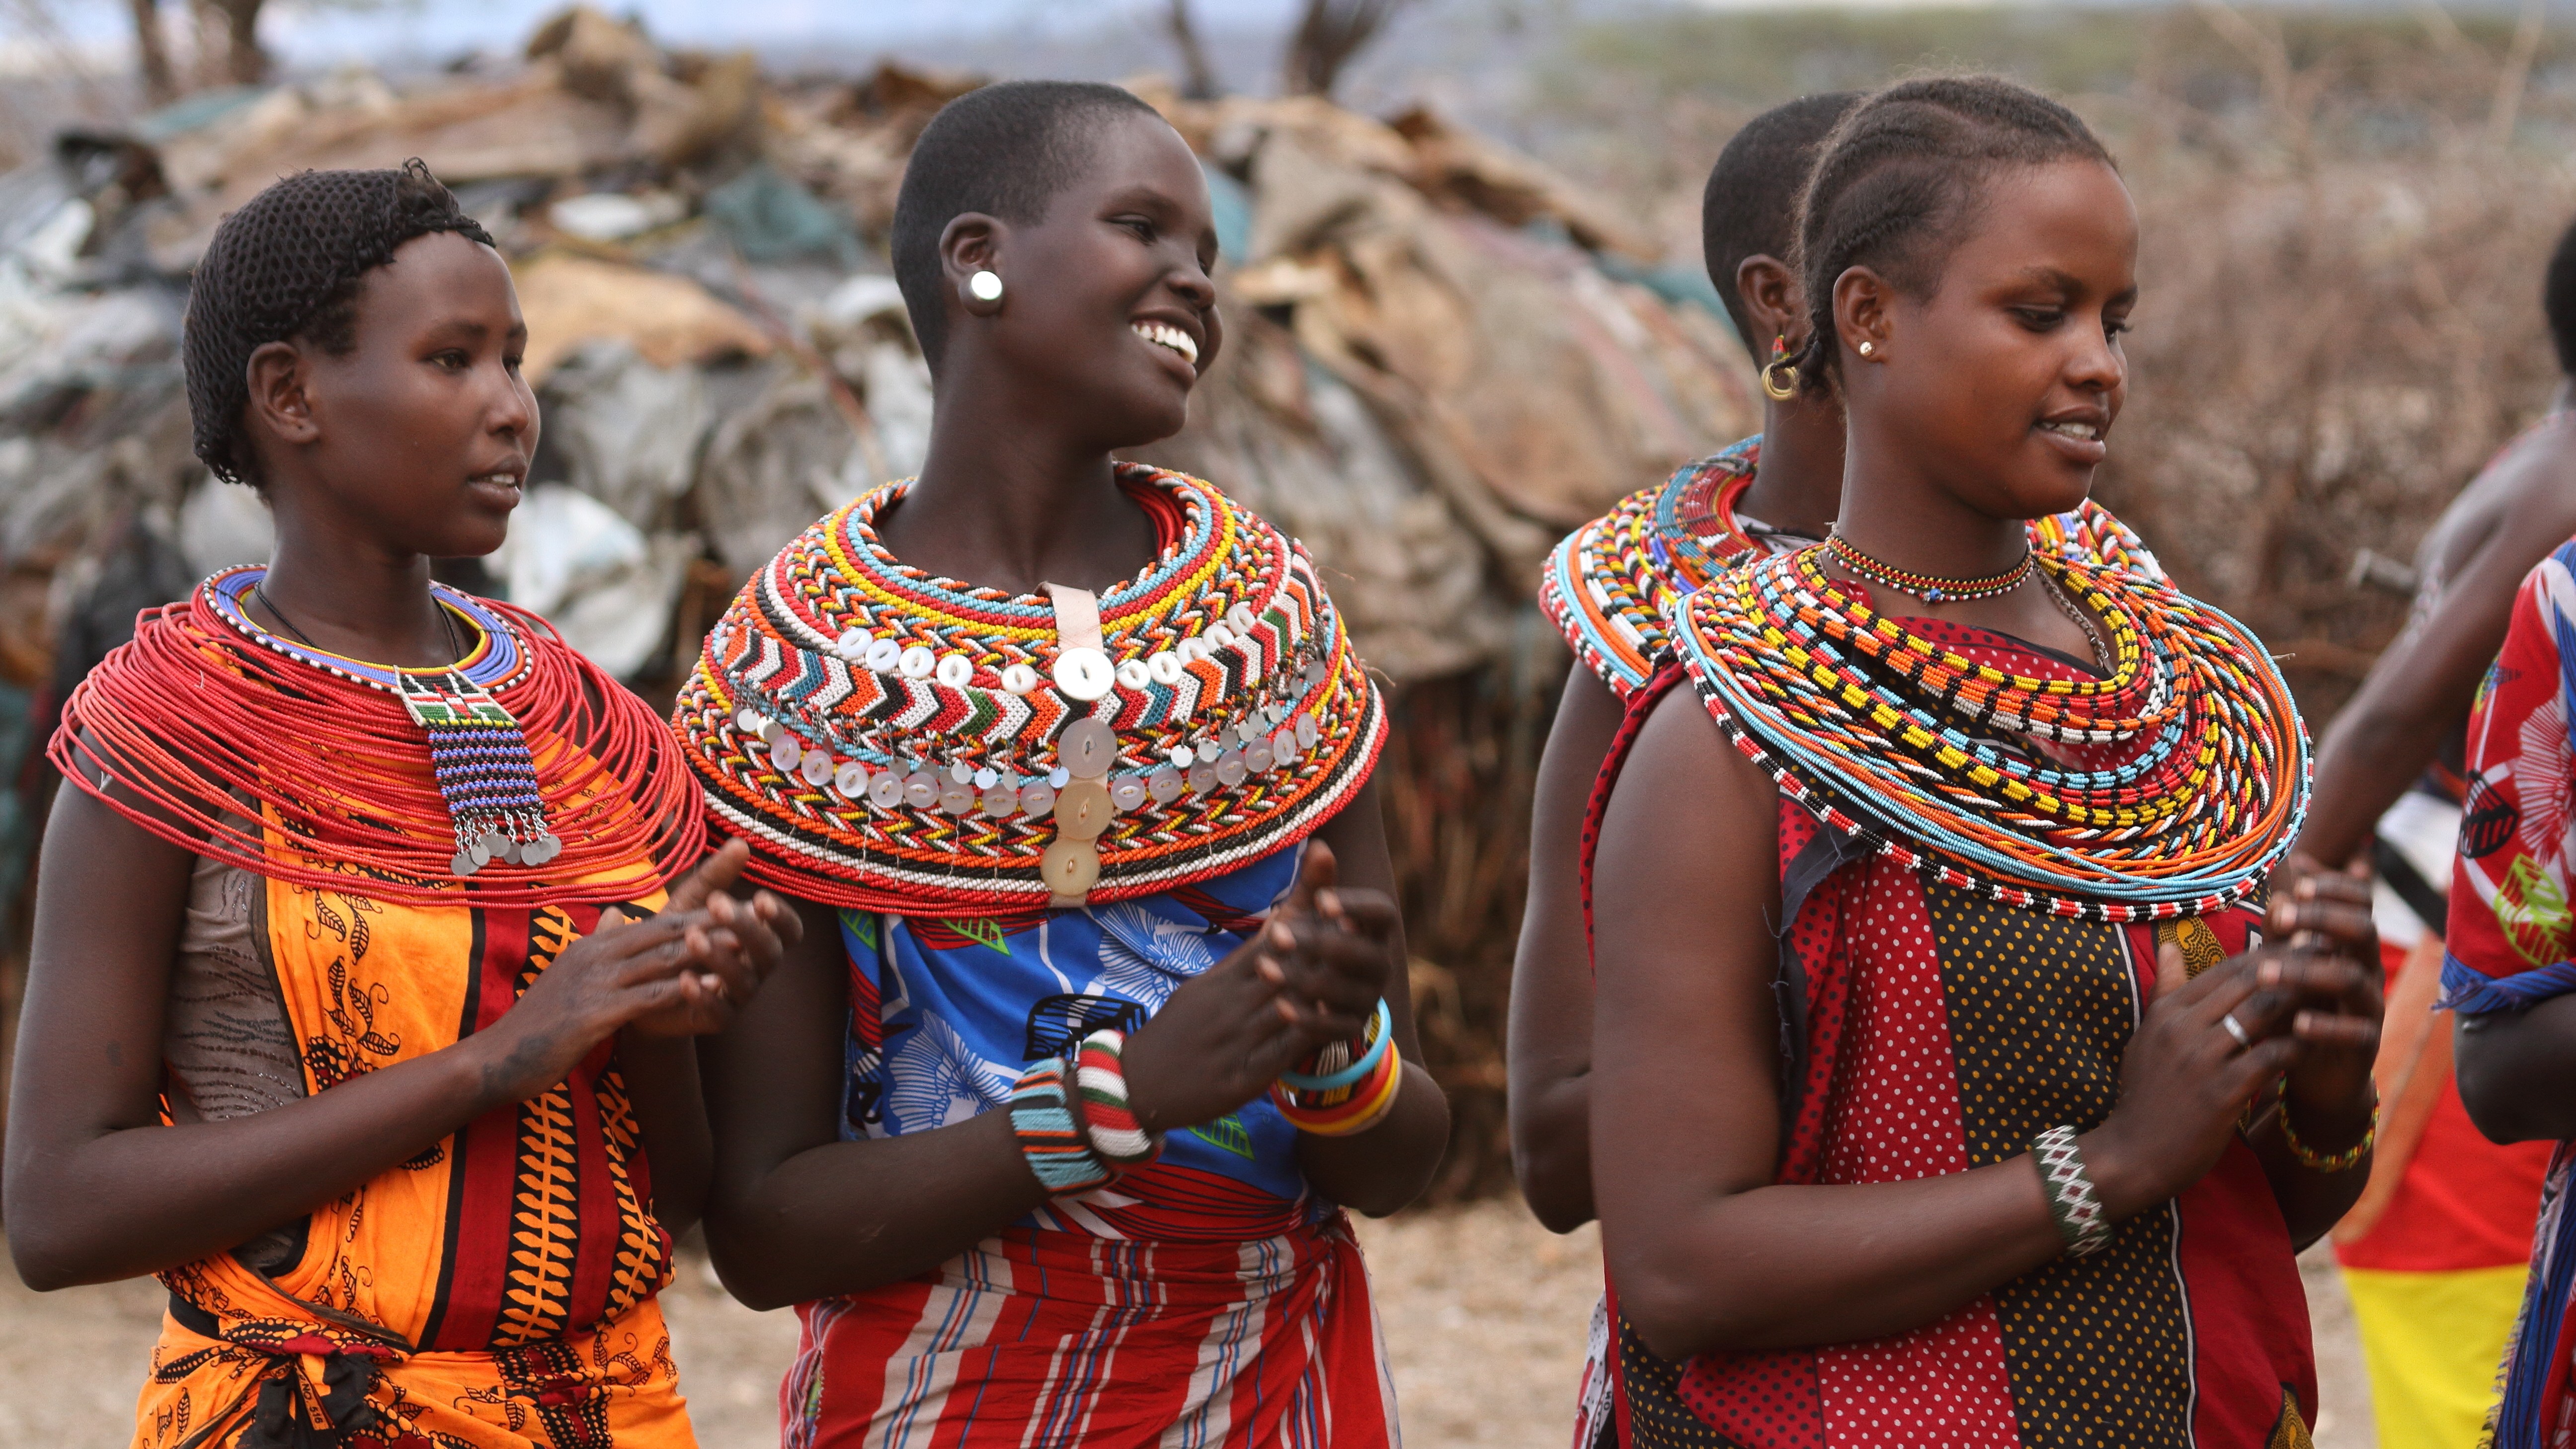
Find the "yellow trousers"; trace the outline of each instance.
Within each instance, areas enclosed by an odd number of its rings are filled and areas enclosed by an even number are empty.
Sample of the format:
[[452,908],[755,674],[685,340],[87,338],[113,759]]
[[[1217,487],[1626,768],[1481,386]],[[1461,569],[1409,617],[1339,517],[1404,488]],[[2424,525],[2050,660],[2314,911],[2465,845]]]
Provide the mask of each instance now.
[[2380,1449],[2476,1449],[2488,1411],[2497,1401],[2497,1374],[2506,1341],[2522,1300],[2527,1267],[2515,1266],[2436,1272],[2342,1269],[2343,1279],[2353,1305],[2370,1380]]

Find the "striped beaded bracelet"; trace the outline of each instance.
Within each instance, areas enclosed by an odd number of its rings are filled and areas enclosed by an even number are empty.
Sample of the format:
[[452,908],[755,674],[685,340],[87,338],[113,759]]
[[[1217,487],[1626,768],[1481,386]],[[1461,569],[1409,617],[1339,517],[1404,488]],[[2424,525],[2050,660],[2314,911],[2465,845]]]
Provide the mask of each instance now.
[[1065,1082],[1064,1058],[1050,1057],[1028,1067],[1017,1080],[1010,1097],[1010,1115],[1020,1152],[1032,1172],[1053,1197],[1079,1193],[1107,1184],[1115,1175],[1099,1156],[1069,1107]]
[[2076,1130],[2064,1124],[2041,1133],[2030,1145],[2047,1187],[2050,1213],[2070,1251],[2077,1257],[2088,1256],[2109,1244],[2113,1231],[2086,1171],[2076,1144]]
[[1113,1029],[1094,1032],[1080,1043],[1075,1056],[1075,1081],[1081,1116],[1091,1147],[1115,1175],[1151,1162],[1163,1151],[1163,1135],[1143,1130],[1129,1103],[1122,1061],[1124,1034]]
[[2360,1138],[2346,1149],[2330,1154],[2318,1153],[2299,1140],[2291,1122],[2291,1113],[2284,1080],[2279,1095],[2280,1104],[2279,1121],[2283,1140],[2295,1162],[2309,1171],[2325,1175],[2339,1174],[2356,1168],[2373,1151],[2379,1119],[2379,1106],[2374,1100],[2370,1123]]

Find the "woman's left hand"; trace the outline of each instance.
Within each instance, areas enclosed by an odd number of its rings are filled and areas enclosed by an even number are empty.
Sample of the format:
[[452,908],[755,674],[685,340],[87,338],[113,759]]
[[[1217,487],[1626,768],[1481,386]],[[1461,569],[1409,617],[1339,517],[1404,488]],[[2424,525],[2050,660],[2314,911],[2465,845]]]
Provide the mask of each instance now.
[[2273,938],[2291,949],[2264,960],[2257,969],[2258,992],[2245,1014],[2250,1017],[2275,1015],[2302,1046],[2286,1077],[2290,1100],[2317,1110],[2344,1109],[2367,1099],[2380,1031],[2384,1001],[2368,879],[2325,869],[2303,855],[2292,855],[2274,875],[2266,921]]

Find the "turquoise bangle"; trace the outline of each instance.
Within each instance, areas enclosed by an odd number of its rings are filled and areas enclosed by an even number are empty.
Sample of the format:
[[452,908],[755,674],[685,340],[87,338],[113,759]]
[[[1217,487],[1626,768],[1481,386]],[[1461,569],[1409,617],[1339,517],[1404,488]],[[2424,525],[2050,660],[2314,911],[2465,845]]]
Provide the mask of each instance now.
[[1311,1092],[1327,1091],[1349,1086],[1366,1079],[1390,1046],[1392,1034],[1391,1011],[1383,996],[1377,1006],[1375,1022],[1377,1029],[1375,1040],[1358,1060],[1342,1070],[1322,1076],[1309,1076],[1290,1071],[1282,1072],[1278,1080],[1292,1090]]

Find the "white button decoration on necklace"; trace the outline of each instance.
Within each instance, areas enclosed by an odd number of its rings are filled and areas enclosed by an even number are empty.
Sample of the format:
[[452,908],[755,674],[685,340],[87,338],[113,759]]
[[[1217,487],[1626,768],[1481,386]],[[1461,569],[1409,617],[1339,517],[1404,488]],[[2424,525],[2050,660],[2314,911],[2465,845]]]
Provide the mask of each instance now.
[[1174,650],[1183,664],[1195,663],[1207,659],[1212,652],[1209,641],[1202,636],[1181,640]]
[[1315,716],[1311,713],[1302,713],[1297,717],[1296,730],[1296,738],[1301,749],[1312,749],[1320,738],[1320,727]]
[[1168,804],[1182,793],[1184,786],[1180,771],[1168,765],[1153,770],[1146,778],[1146,788],[1150,797],[1158,804]]
[[1239,635],[1248,635],[1254,632],[1258,623],[1257,617],[1248,604],[1238,602],[1227,611],[1225,621]]
[[1018,811],[1020,791],[1007,786],[993,785],[986,788],[982,793],[982,807],[985,814],[997,818],[1008,817]]
[[1270,772],[1275,762],[1270,742],[1266,739],[1257,738],[1243,750],[1243,758],[1248,769],[1257,774],[1266,774]]
[[834,776],[834,788],[845,798],[856,800],[862,797],[869,786],[870,776],[864,765],[856,760],[842,762]]
[[963,689],[971,682],[974,672],[974,665],[968,657],[961,653],[951,653],[940,658],[935,669],[935,676],[940,684],[956,689]]
[[1212,626],[1202,638],[1211,651],[1234,647],[1240,642],[1236,631],[1227,624],[1222,622]]
[[878,673],[886,673],[897,669],[904,648],[899,641],[891,638],[880,638],[873,642],[866,651],[864,661],[868,668]]
[[1024,663],[1014,663],[1001,670],[1001,684],[1005,691],[1015,695],[1026,695],[1038,686],[1038,676],[1032,667]]
[[1220,779],[1216,766],[1212,763],[1203,761],[1191,767],[1187,774],[1187,782],[1192,792],[1203,795],[1217,789]]
[[938,796],[938,784],[935,776],[928,769],[918,769],[904,777],[901,796],[907,805],[917,809],[928,809],[936,803]]
[[746,708],[738,713],[735,722],[738,730],[745,735],[761,736],[766,721],[756,711]]
[[898,665],[901,672],[906,678],[919,679],[930,677],[936,666],[936,656],[927,646],[916,644],[904,649],[899,656]]
[[1146,690],[1154,678],[1149,668],[1143,661],[1129,660],[1118,665],[1116,671],[1117,683],[1132,691],[1142,692]]
[[1052,675],[1055,688],[1071,700],[1088,703],[1106,697],[1116,681],[1117,675],[1104,651],[1095,648],[1073,647],[1061,650],[1053,666]]
[[869,803],[880,810],[892,810],[902,803],[904,796],[904,782],[902,777],[891,769],[873,775],[867,787]]
[[1057,797],[1056,790],[1041,780],[1025,785],[1019,793],[1019,806],[1022,812],[1035,816],[1050,814],[1054,808]]
[[979,795],[965,782],[951,780],[940,788],[936,797],[939,808],[944,812],[953,815],[962,816],[977,808]]
[[786,727],[778,721],[772,720],[763,723],[759,729],[760,738],[767,744],[774,746],[788,734]]
[[833,778],[835,770],[833,759],[827,751],[816,749],[806,752],[801,763],[801,775],[809,785],[820,788]]
[[1120,777],[1110,784],[1110,794],[1113,805],[1121,812],[1131,812],[1142,807],[1148,797],[1144,777],[1129,775]]
[[1178,685],[1185,676],[1182,660],[1174,651],[1158,651],[1146,660],[1148,673],[1154,681],[1169,686]]
[[1072,778],[1100,779],[1106,776],[1116,761],[1118,750],[1115,734],[1109,726],[1096,719],[1084,718],[1069,723],[1057,738],[1058,759]]
[[1241,750],[1227,750],[1219,755],[1214,766],[1217,778],[1221,784],[1230,787],[1241,784],[1248,774],[1248,765]]
[[771,744],[771,757],[774,767],[782,772],[793,771],[800,765],[803,751],[801,744],[791,736],[783,734]]
[[858,662],[864,659],[874,640],[870,632],[863,629],[852,629],[841,634],[833,645],[833,652],[844,661]]

